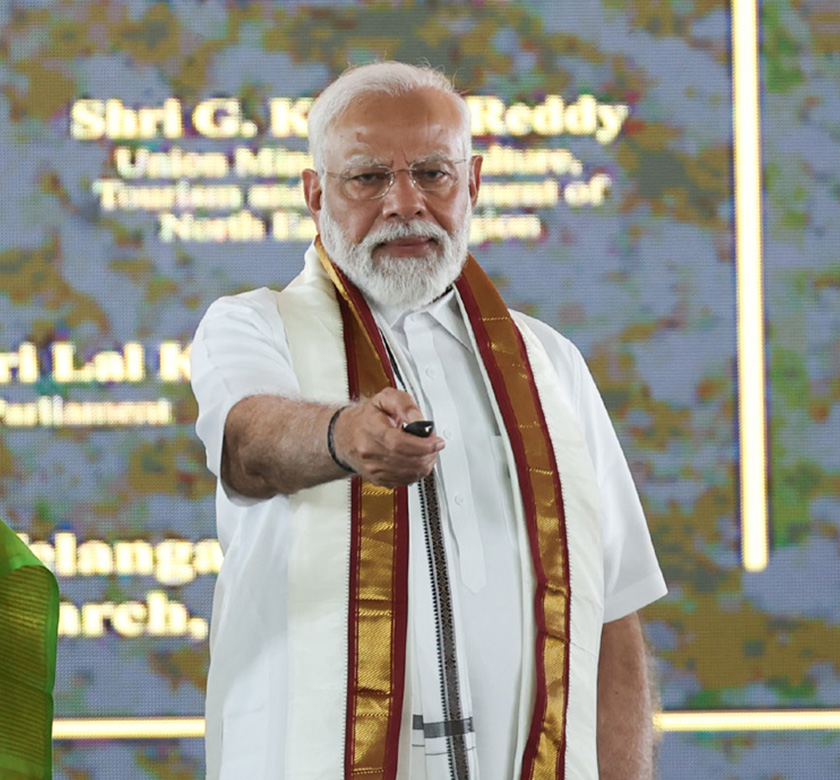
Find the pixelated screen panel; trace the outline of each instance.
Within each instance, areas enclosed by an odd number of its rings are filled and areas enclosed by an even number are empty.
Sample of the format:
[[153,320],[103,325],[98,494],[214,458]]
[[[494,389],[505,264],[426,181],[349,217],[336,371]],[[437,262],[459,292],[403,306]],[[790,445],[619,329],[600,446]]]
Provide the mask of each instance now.
[[386,57],[441,66],[469,98],[474,148],[484,159],[481,197],[472,224],[472,248],[511,306],[545,320],[579,345],[597,379],[636,477],[671,593],[645,613],[662,665],[663,702],[670,709],[836,707],[838,460],[838,365],[837,148],[836,37],[824,33],[837,14],[827,3],[772,3],[763,8],[763,114],[772,540],[771,564],[763,574],[746,574],[740,563],[730,17],[725,2],[658,4],[602,1],[575,10],[550,2],[427,4],[311,3],[25,3],[2,10],[3,94],[0,266],[0,513],[56,572],[63,596],[56,707],[57,717],[201,715],[213,581],[222,559],[214,538],[213,481],[193,429],[196,408],[188,385],[190,339],[205,308],[218,296],[292,280],[313,233],[300,190],[300,171],[308,165],[305,117],[312,98],[347,65]]

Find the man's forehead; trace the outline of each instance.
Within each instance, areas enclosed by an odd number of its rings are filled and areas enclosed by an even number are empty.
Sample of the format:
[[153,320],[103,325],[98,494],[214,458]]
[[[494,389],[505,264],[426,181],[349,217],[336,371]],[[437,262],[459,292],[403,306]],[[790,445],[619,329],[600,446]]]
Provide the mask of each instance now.
[[428,157],[450,157],[459,155],[463,144],[463,118],[454,101],[454,96],[434,90],[418,90],[401,96],[372,93],[361,97],[336,118],[325,134],[326,150],[329,156],[340,155],[344,160],[365,155],[390,164],[394,158],[415,160]]
[[[348,155],[344,160],[345,164],[349,166],[379,165],[388,167],[394,163],[393,155],[369,153],[362,152]],[[436,148],[404,160],[410,165],[440,162],[452,162],[455,158],[450,148]]]

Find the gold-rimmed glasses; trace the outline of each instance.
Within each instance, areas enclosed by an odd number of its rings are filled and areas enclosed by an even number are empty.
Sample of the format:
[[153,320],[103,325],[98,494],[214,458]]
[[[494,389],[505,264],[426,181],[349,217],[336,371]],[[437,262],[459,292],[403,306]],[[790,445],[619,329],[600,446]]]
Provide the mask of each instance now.
[[468,160],[444,160],[418,161],[406,168],[398,169],[391,169],[383,165],[360,164],[351,166],[342,173],[325,172],[330,176],[339,180],[342,193],[351,200],[373,200],[385,197],[393,186],[397,173],[407,172],[413,185],[421,191],[438,195],[445,195],[454,187],[458,180],[457,166]]

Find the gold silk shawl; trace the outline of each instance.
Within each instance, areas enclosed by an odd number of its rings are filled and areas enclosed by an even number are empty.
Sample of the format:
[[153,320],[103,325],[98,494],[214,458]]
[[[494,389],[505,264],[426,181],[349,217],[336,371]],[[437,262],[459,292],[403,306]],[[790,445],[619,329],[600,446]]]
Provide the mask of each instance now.
[[[570,574],[564,496],[552,441],[523,336],[488,277],[471,256],[455,286],[500,420],[504,427],[510,447],[533,574],[533,656],[534,696],[522,756],[521,780],[561,780],[566,777],[572,578]],[[400,730],[404,697],[408,603],[408,505],[406,488],[383,489],[354,476],[350,482],[345,715],[343,770],[346,780],[393,780],[397,777]],[[395,383],[388,356],[372,314],[363,296],[338,268],[331,263],[318,239],[316,243],[319,261],[331,281],[339,308],[349,400],[371,395]],[[311,320],[286,304],[279,306],[289,338],[295,369],[306,373],[300,351],[293,347],[296,331],[302,340]],[[594,740],[594,723],[586,723],[584,731]],[[594,506],[583,507],[593,524]],[[324,280],[318,280],[322,304]],[[590,645],[587,655],[598,654]],[[301,290],[286,288],[294,295]]]

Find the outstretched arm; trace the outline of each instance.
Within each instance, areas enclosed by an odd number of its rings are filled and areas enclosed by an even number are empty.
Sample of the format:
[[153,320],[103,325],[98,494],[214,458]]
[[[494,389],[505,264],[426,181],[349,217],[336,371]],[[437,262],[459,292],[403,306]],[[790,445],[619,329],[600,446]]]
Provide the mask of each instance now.
[[597,744],[599,767],[601,780],[653,780],[653,750],[652,703],[645,646],[640,620],[635,612],[625,617],[605,624],[603,628],[598,680],[598,721]]
[[[333,461],[327,447],[327,432],[330,419],[338,407],[293,400],[276,396],[256,396],[243,399],[231,409],[226,420],[222,458],[222,478],[236,491],[249,497],[264,498],[280,493],[287,494],[350,475]],[[408,394],[387,387],[375,396],[350,405],[339,414],[333,430],[334,449],[338,458],[367,480],[386,487],[393,487],[418,481],[430,473],[444,442],[439,437],[419,438],[404,432],[400,425],[422,418],[422,414]]]

